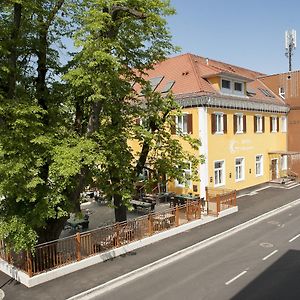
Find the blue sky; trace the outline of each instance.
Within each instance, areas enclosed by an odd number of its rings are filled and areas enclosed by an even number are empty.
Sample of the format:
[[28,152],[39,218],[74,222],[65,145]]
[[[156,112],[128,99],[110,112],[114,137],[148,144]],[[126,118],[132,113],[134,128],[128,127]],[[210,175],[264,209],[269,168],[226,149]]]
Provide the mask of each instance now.
[[173,36],[173,42],[182,48],[181,53],[189,52],[254,70],[269,74],[284,72],[288,71],[288,60],[285,56],[284,35],[286,29],[295,29],[299,38],[299,48],[294,51],[292,69],[296,70],[300,69],[300,0],[253,0],[249,1],[237,0],[214,0],[209,1],[197,0],[171,0],[171,4],[177,11],[176,15],[168,18],[169,27]]

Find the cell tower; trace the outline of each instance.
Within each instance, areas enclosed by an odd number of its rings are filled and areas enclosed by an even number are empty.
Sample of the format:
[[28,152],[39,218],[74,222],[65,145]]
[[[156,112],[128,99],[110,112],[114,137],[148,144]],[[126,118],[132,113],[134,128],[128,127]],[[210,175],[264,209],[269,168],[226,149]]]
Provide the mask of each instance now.
[[292,29],[292,30],[285,31],[285,48],[286,50],[285,54],[289,61],[289,71],[292,71],[292,57],[294,49],[296,49],[296,30]]

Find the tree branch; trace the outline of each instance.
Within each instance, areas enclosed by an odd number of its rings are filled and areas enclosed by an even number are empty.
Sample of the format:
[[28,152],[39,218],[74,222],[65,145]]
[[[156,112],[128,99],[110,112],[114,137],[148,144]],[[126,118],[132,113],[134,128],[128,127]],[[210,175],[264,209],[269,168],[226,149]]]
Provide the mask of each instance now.
[[113,21],[115,21],[116,20],[119,13],[120,12],[126,12],[131,15],[139,19],[143,19],[147,18],[147,15],[137,10],[131,8],[115,5],[117,6],[113,6],[110,13],[112,17]]
[[47,19],[44,24],[45,28],[43,29],[48,30],[51,25],[52,21],[54,20],[55,16],[57,13],[61,8],[65,1],[66,0],[58,0],[54,6]]

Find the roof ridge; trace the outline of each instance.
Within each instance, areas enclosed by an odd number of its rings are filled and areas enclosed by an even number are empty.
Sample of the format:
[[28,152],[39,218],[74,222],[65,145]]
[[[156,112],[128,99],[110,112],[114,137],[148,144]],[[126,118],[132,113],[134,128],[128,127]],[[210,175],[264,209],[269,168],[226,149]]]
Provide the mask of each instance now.
[[[238,66],[233,64],[231,64],[221,61],[209,58],[207,58],[211,61],[225,65],[229,67],[232,67],[240,69],[247,71],[253,72],[254,73],[259,74],[262,76],[267,74],[250,69],[243,67]],[[195,54],[191,54],[194,56],[205,60],[206,58],[202,56]],[[220,69],[222,68],[216,67]]]

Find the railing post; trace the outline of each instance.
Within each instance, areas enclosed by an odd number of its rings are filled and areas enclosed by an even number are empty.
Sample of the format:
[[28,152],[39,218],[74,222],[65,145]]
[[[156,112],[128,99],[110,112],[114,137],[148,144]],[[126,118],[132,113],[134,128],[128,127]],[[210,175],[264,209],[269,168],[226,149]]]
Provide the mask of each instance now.
[[220,211],[220,195],[218,194],[216,195],[217,209],[217,217],[219,215]]
[[153,220],[151,212],[148,216],[148,234],[150,237],[153,233]]
[[75,239],[76,245],[76,257],[77,261],[80,261],[81,259],[81,239],[79,231],[78,233],[77,231]]
[[176,227],[179,226],[179,209],[177,204],[176,203],[175,214],[175,223]]
[[198,205],[198,219],[201,219],[201,200],[198,200],[197,207]]
[[233,205],[236,206],[237,205],[236,202],[236,190],[234,190],[234,198]]
[[33,276],[32,259],[32,256],[30,251],[28,249],[27,253],[26,258],[27,256],[27,270],[26,270],[30,278],[31,277]]
[[113,246],[120,247],[120,227],[119,223],[117,223],[115,229],[116,227],[116,236],[115,245]]
[[186,203],[186,218],[188,222],[190,218],[189,217],[189,207],[190,209],[189,204],[189,200],[187,200]]
[[205,187],[206,197],[206,202],[207,208],[206,206],[207,211],[207,215],[209,215],[209,198],[208,187]]

